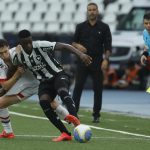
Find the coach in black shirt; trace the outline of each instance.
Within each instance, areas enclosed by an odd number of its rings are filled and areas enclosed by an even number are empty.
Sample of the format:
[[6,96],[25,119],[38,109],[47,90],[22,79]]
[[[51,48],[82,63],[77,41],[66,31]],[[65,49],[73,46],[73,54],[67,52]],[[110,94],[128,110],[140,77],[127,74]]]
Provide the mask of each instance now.
[[76,76],[74,92],[73,93],[73,99],[74,99],[77,111],[79,110],[80,100],[80,99],[85,82],[89,74],[93,81],[94,98],[93,115],[93,120],[94,124],[99,122],[101,106],[102,106],[102,100],[103,80],[103,75],[102,70],[107,68],[108,66],[109,60],[109,56],[111,52],[111,45],[112,39],[110,30],[108,25],[99,20],[98,19],[98,15],[99,13],[97,4],[93,3],[89,3],[87,6],[87,20],[77,25],[76,30],[74,36],[74,41],[72,45],[92,57],[92,61],[91,65],[87,66],[86,66],[80,61],[78,61],[77,66]]

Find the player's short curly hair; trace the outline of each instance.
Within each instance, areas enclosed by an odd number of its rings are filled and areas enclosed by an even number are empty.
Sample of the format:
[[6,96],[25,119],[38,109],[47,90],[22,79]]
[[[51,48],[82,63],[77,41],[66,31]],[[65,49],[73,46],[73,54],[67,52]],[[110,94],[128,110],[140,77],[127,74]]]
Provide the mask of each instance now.
[[0,48],[5,46],[9,46],[8,42],[6,42],[8,41],[4,39],[0,39]]
[[146,13],[145,13],[143,17],[143,19],[145,19],[150,20],[150,11]]
[[31,36],[31,35],[30,31],[29,31],[25,29],[23,30],[21,30],[18,34],[18,36],[21,40],[23,38],[27,38]]

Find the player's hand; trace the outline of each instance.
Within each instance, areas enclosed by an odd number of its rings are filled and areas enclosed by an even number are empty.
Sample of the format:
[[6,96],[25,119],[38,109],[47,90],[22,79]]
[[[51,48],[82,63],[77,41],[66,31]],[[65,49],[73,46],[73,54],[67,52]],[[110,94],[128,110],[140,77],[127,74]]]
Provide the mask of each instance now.
[[21,53],[21,45],[17,45],[16,48],[16,53],[19,54]]
[[78,43],[78,48],[81,52],[86,53],[87,51],[87,50],[83,45],[79,44]]
[[142,65],[145,66],[147,61],[147,57],[143,55],[142,55],[140,60]]
[[18,67],[17,69],[17,73],[19,76],[23,74],[24,74],[25,70],[25,68],[23,67]]
[[74,43],[74,41],[72,45],[82,52],[85,53],[87,53],[87,49],[82,45],[78,43]]
[[82,53],[80,56],[80,58],[85,64],[86,65],[88,66],[89,65],[92,63],[92,59],[89,55]]

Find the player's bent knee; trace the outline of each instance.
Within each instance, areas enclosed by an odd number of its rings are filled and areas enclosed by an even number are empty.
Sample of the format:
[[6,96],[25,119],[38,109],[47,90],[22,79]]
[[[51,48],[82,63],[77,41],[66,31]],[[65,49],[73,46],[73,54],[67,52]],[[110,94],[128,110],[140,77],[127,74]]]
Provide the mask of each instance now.
[[52,108],[55,109],[58,107],[59,103],[58,104],[57,100],[54,100],[50,103]]

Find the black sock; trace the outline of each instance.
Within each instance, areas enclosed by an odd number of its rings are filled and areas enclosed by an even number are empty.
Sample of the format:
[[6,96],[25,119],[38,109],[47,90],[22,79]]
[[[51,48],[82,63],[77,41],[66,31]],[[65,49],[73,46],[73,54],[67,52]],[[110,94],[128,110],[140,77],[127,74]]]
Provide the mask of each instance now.
[[61,90],[59,92],[59,97],[60,95],[61,99],[66,106],[70,114],[76,116],[77,118],[77,115],[75,105],[73,100],[67,91]]
[[40,105],[43,110],[43,111],[48,119],[49,119],[56,128],[60,130],[61,133],[64,132],[70,135],[72,134],[66,129],[66,128],[59,118],[58,116],[51,107],[49,101],[47,100],[40,100]]

